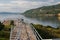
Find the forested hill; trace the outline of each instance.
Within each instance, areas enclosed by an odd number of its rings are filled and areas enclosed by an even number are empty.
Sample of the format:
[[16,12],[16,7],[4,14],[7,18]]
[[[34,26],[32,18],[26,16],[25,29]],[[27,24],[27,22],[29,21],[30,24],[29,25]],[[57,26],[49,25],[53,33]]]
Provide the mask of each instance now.
[[40,17],[42,13],[42,15],[49,14],[56,14],[60,13],[60,4],[57,4],[57,5],[45,6],[39,8],[28,10],[22,14],[26,15],[25,16],[34,18],[39,17]]

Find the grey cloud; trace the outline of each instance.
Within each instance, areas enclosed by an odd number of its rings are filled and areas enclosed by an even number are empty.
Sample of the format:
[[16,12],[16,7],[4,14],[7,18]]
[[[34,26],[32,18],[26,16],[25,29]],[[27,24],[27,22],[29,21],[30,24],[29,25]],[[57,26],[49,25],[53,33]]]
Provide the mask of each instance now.
[[[16,12],[23,12],[30,9],[37,8],[43,6],[51,5],[55,3],[51,3],[53,0],[0,0],[0,9],[1,9],[3,10],[0,10],[1,11],[4,11],[13,12],[11,11]],[[55,2],[56,1],[54,1],[54,2]],[[13,3],[10,3],[11,2]],[[1,5],[1,3],[2,3],[2,4]],[[2,8],[2,7],[3,7],[4,8]]]

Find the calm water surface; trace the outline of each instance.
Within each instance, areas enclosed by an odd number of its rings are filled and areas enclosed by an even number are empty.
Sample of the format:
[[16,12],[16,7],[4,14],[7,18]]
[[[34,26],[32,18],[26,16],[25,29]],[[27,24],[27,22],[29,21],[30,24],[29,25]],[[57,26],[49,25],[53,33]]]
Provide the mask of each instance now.
[[19,18],[23,18],[25,22],[37,24],[40,24],[45,26],[50,25],[48,26],[56,27],[60,26],[60,17],[40,17],[40,19],[36,19],[28,18],[22,15],[18,14],[0,14],[0,21],[2,21],[6,19],[14,19]]

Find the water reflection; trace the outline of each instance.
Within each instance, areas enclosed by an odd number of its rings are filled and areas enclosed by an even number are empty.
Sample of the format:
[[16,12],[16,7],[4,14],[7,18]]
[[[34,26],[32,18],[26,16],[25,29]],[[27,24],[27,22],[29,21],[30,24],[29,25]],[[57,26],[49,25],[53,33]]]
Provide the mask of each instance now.
[[45,17],[41,17],[38,19],[40,22],[40,23],[46,26],[47,25],[54,27],[60,26],[60,17],[54,16],[45,16],[47,17],[43,16]]
[[22,15],[16,14],[18,15],[14,14],[0,14],[0,20],[3,20],[7,18],[13,18],[11,19],[16,18],[23,18],[25,22],[32,23],[39,24],[47,26],[48,25],[53,27],[57,27],[60,26],[60,17],[52,16],[47,17],[49,16],[42,17],[44,16],[42,16],[36,19],[30,18],[28,18]]

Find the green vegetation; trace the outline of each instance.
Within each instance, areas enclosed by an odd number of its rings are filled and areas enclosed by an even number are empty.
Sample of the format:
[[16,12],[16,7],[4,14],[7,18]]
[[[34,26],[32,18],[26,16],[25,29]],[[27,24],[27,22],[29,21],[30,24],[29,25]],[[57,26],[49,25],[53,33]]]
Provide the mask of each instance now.
[[[43,19],[52,20],[56,20],[52,18],[55,17],[56,19],[56,15],[57,17],[60,12],[60,4],[56,4],[58,5],[45,6],[39,8],[28,10],[27,11],[23,13],[23,15],[29,18],[35,18],[39,20],[40,19],[45,20]],[[56,28],[54,28],[50,26],[45,26],[38,24],[32,24],[36,29],[42,37],[42,38],[46,39],[46,38],[50,39],[51,38],[60,38],[60,26]],[[50,18],[52,19],[47,19]]]
[[6,40],[4,39],[9,40],[10,35],[10,31],[6,31],[2,30],[4,31],[0,31],[0,40]]
[[14,27],[14,21],[12,19],[10,25],[13,25]]
[[[5,28],[4,24],[0,22],[0,40],[9,40],[10,31],[8,30],[7,29],[7,28]],[[10,28],[8,28],[8,29],[9,29]]]
[[4,25],[0,22],[0,32],[3,28],[4,30]]
[[58,28],[54,28],[50,26],[45,26],[38,24],[32,24],[36,29],[43,39],[49,39],[60,38],[60,28],[56,29]]
[[60,13],[60,4],[56,4],[58,5],[46,6],[44,6],[39,8],[28,10],[22,14],[25,15],[26,17],[35,18],[40,18],[41,16],[45,16],[47,14],[52,14],[53,16],[57,16],[58,13]]
[[0,40],[9,40],[10,36],[11,26],[15,27],[14,26],[14,21],[12,19],[10,22],[10,26],[8,23],[8,26],[7,26],[0,22]]

